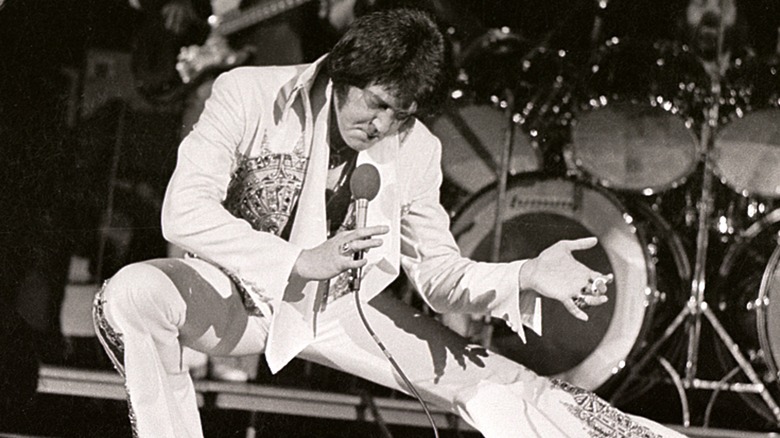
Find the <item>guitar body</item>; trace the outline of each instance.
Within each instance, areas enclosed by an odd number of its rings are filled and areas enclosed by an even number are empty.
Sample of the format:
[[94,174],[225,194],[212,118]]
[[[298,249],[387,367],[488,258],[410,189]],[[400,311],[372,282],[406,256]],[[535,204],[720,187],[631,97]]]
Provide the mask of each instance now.
[[192,23],[183,35],[177,35],[167,30],[160,15],[150,13],[138,29],[133,39],[132,68],[136,88],[141,96],[153,103],[170,103],[183,98],[189,88],[182,81],[176,69],[177,57],[181,48],[186,46],[203,43],[209,34],[210,28],[206,22],[198,23]]

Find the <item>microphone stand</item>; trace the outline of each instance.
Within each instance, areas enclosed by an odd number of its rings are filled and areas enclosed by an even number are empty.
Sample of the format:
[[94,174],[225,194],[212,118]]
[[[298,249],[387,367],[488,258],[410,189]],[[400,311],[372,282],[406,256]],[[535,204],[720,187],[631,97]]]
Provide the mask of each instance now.
[[500,261],[500,255],[502,235],[503,217],[511,159],[514,147],[515,125],[513,120],[514,112],[514,93],[509,89],[505,90],[506,104],[505,113],[508,123],[504,135],[504,147],[503,147],[499,166],[496,170],[498,183],[496,205],[494,231],[491,257],[490,262],[496,262]]
[[[504,145],[498,165],[494,168],[497,179],[497,191],[495,204],[494,231],[489,262],[500,262],[503,231],[503,221],[506,202],[506,197],[511,161],[513,154],[515,134],[514,110],[515,106],[514,94],[511,89],[505,88],[504,102],[505,106],[504,111],[507,123],[504,135]],[[481,345],[487,348],[491,346],[494,328],[491,316],[485,314],[481,319],[481,326],[475,335]]]

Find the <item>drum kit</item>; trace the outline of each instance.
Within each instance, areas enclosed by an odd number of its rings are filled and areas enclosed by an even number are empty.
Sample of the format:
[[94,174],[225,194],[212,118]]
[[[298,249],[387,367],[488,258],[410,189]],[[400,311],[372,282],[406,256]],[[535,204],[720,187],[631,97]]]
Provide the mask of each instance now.
[[[543,338],[529,332],[524,344],[511,331],[485,317],[444,317],[444,324],[543,375],[560,378],[618,401],[652,365],[678,388],[686,426],[691,422],[686,392],[691,389],[740,392],[765,419],[780,426],[780,299],[774,299],[780,292],[780,208],[773,208],[780,198],[780,76],[777,64],[733,56],[727,72],[714,78],[685,44],[674,42],[633,43],[613,38],[599,45],[585,67],[573,67],[566,52],[530,44],[507,28],[489,30],[456,55],[458,78],[443,112],[426,124],[442,140],[444,181],[464,196],[443,202],[452,212],[452,230],[464,255],[480,261],[506,261],[533,257],[557,240],[597,236],[599,246],[574,256],[596,271],[615,274],[607,304],[587,309],[590,319],[586,324],[570,316],[560,303],[543,299]],[[700,377],[699,361],[703,336],[716,345],[719,367],[726,377],[708,380]]]

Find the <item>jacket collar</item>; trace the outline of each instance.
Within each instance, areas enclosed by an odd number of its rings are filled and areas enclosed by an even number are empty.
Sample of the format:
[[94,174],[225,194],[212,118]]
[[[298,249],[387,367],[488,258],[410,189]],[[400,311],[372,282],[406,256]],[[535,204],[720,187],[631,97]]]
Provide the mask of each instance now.
[[323,67],[327,59],[327,54],[321,57],[311,64],[298,66],[299,72],[288,81],[279,91],[275,100],[275,122],[278,123],[284,112],[289,111],[297,98],[301,96],[302,91],[308,92],[312,89],[315,79]]

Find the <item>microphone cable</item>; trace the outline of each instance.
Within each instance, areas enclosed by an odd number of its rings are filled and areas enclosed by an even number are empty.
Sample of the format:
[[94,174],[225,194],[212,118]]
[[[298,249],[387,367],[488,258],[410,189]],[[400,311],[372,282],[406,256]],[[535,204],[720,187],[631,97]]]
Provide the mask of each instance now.
[[434,420],[425,402],[416,389],[392,355],[378,336],[374,331],[368,321],[363,311],[359,296],[359,289],[354,289],[356,307],[361,320],[367,331],[374,341],[379,347],[390,363],[402,379],[409,390],[414,396],[422,407],[433,430],[435,438],[439,438],[438,430]]
[[[357,167],[350,178],[350,190],[356,203],[356,228],[365,227],[365,222],[368,202],[376,197],[380,188],[380,175],[376,167],[368,163],[364,163]],[[367,331],[404,382],[411,394],[415,396],[422,407],[433,429],[435,438],[439,437],[438,429],[426,404],[418,392],[384,344],[379,338],[370,325],[363,311],[359,296],[362,268],[357,268],[353,273],[353,277],[350,286],[355,295],[356,308],[363,324]],[[356,260],[363,257],[363,250],[354,254]]]

